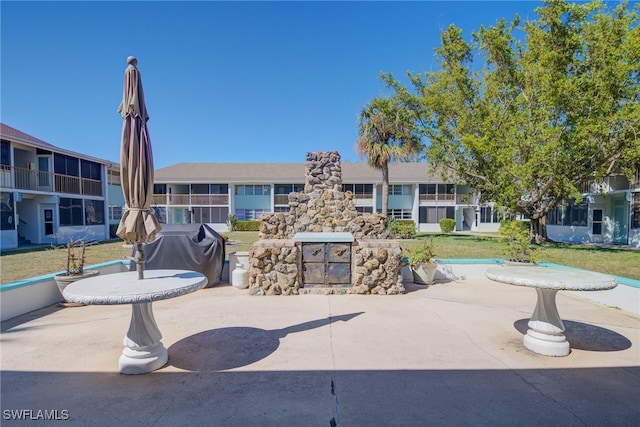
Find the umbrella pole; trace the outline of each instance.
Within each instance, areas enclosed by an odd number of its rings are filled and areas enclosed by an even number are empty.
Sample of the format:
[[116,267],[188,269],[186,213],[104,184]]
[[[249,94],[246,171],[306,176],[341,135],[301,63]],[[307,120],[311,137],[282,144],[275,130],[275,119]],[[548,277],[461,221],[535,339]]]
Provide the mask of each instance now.
[[141,243],[136,243],[137,247],[136,254],[134,258],[134,260],[136,264],[136,268],[138,275],[138,280],[142,280],[144,277],[144,265],[146,260],[143,249],[143,244]]

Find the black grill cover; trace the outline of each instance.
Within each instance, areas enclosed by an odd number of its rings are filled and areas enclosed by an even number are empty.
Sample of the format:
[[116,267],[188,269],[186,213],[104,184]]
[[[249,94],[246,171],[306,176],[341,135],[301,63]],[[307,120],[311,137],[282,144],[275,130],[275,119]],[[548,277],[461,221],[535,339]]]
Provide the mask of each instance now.
[[[145,270],[160,269],[180,269],[200,272],[206,276],[208,280],[206,287],[214,286],[220,283],[225,259],[225,246],[224,239],[214,230],[206,224],[195,224],[173,225],[162,224],[162,228],[155,241],[143,245],[144,254],[146,259]],[[136,267],[134,261],[129,265],[133,271]],[[136,245],[133,245],[132,256],[136,254]]]

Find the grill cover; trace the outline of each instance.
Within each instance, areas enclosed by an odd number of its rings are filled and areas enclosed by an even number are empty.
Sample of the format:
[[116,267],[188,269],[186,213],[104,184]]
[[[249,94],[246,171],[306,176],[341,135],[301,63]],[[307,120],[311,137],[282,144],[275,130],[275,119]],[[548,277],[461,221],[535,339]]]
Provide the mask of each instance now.
[[[224,239],[214,230],[206,224],[195,224],[173,225],[162,224],[162,229],[153,242],[144,244],[143,248],[146,259],[145,270],[160,269],[180,269],[196,271],[205,275],[208,280],[207,288],[220,284],[225,258],[225,248]],[[137,252],[134,244],[132,252],[132,257]],[[135,264],[132,260],[130,269],[135,269]]]

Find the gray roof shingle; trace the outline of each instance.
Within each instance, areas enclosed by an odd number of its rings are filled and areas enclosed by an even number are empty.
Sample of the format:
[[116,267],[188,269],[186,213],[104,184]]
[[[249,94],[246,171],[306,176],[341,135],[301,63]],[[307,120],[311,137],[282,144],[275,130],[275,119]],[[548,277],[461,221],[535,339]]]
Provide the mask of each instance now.
[[[260,183],[264,182],[275,183],[303,183],[305,179],[305,162],[299,163],[181,163],[155,170],[155,182],[172,183],[212,183],[216,182],[227,183]],[[443,182],[438,175],[429,175],[426,163],[389,163],[390,182],[394,183],[437,182]],[[342,162],[342,175],[344,183],[376,183],[381,182],[381,172],[372,168],[365,163]]]

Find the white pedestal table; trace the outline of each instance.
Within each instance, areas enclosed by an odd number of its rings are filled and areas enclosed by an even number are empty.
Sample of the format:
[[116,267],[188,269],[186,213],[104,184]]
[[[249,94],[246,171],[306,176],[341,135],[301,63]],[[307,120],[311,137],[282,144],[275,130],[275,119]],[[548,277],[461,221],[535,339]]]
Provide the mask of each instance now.
[[529,329],[523,339],[523,343],[526,348],[536,353],[548,356],[567,356],[570,352],[570,346],[564,334],[565,328],[557,310],[556,301],[556,295],[558,290],[587,291],[595,291],[612,289],[618,285],[615,278],[609,275],[581,270],[558,269],[534,266],[535,267],[517,267],[507,266],[488,268],[485,274],[488,278],[495,281],[512,285],[530,287],[535,288],[537,293],[537,303],[528,325]]
[[207,278],[202,274],[194,271],[161,269],[161,270],[144,270],[144,279],[138,280],[136,271],[102,275],[80,280],[69,285],[64,291],[64,296],[67,301],[91,305],[132,304],[131,322],[123,343],[125,347],[119,359],[119,371],[124,374],[140,374],[150,372],[164,366],[168,359],[167,350],[161,341],[162,335],[155,321],[152,309],[152,302],[177,297],[203,288],[207,283]]

